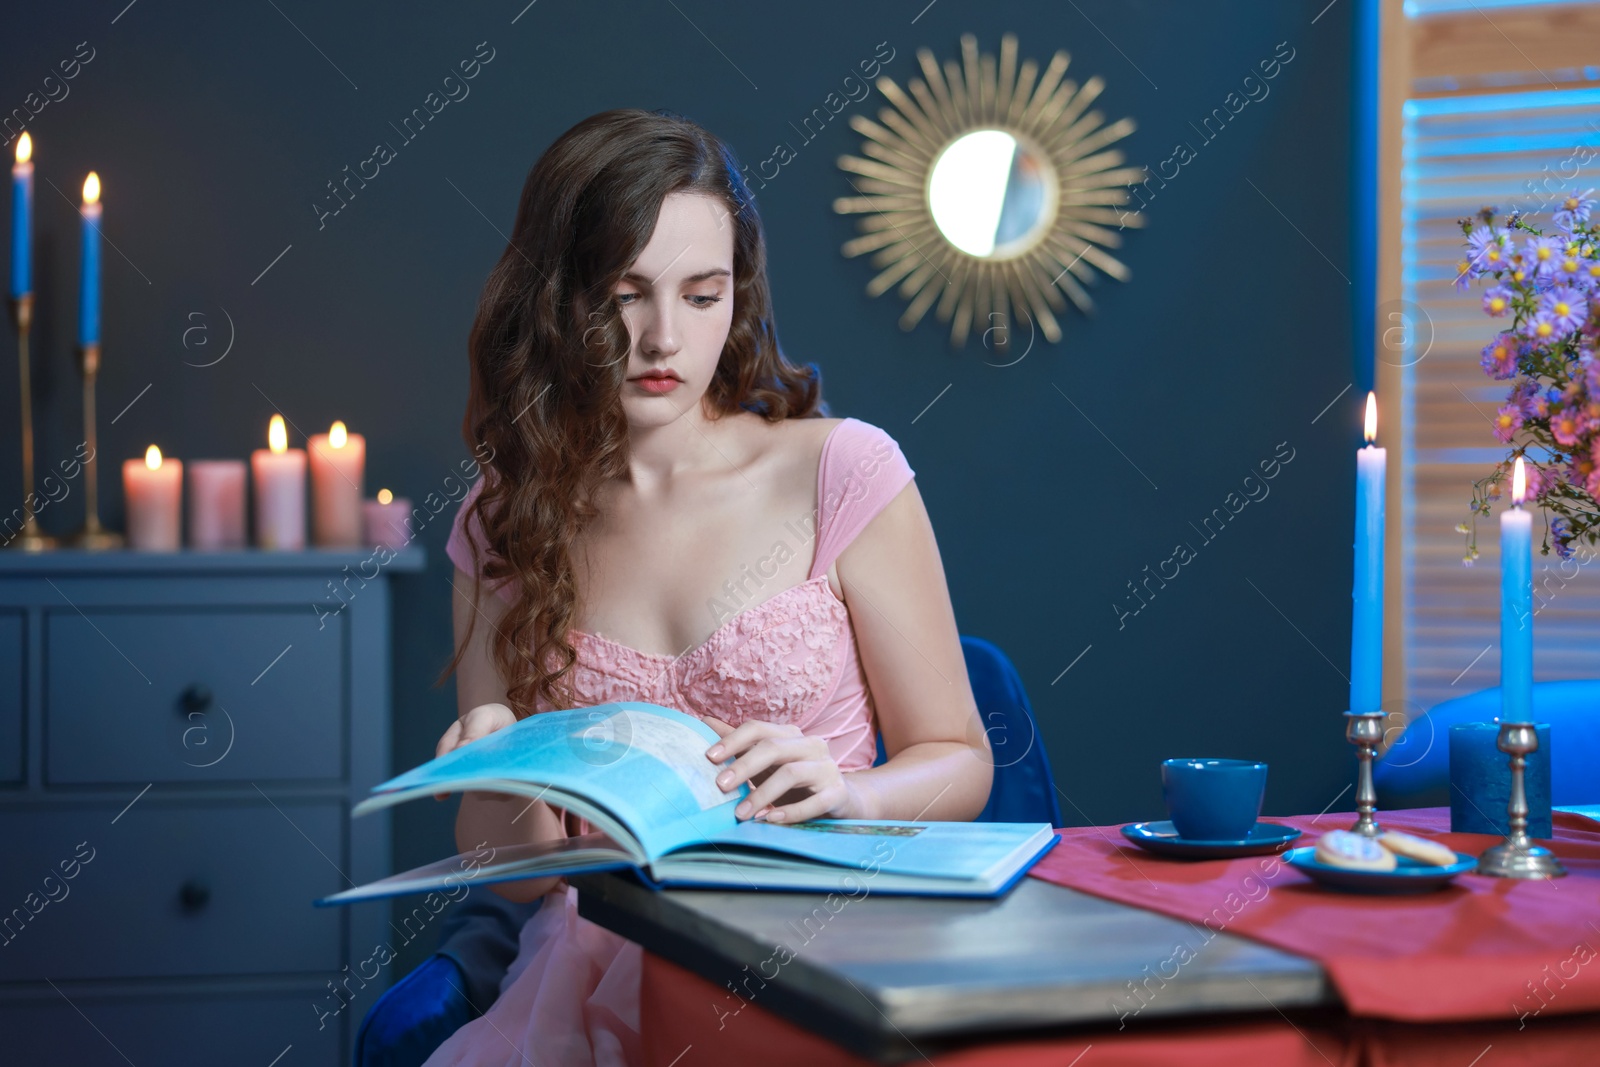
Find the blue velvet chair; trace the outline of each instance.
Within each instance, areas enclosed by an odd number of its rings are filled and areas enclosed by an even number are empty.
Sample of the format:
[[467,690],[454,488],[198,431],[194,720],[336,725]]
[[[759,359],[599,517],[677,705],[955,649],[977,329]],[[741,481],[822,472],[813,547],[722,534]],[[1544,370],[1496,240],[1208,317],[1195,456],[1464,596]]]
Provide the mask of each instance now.
[[[501,981],[518,950],[521,927],[539,906],[508,902],[484,886],[473,886],[440,924],[439,950],[384,993],[368,1012],[356,1036],[355,1067],[418,1067],[459,1026],[482,1014],[496,999]],[[1052,772],[1031,706],[1014,666],[993,643],[965,635],[961,642],[969,678],[992,752],[994,774],[990,797],[978,821],[1062,823]],[[878,763],[885,758],[880,736]]]
[[[1443,702],[1409,724],[1373,768],[1380,807],[1442,806],[1449,804],[1448,733],[1454,723],[1493,721],[1500,713],[1500,689],[1495,687]],[[1550,724],[1551,770],[1551,802],[1555,807],[1600,803],[1600,680],[1538,682],[1532,689],[1535,721]]]

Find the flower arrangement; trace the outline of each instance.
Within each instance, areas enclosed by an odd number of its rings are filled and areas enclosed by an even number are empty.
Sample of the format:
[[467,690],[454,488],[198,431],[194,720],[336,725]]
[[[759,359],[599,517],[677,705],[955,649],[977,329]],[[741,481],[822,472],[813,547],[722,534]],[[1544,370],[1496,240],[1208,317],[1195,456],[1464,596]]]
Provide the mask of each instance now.
[[1495,437],[1513,448],[1492,473],[1474,483],[1471,526],[1464,522],[1456,528],[1468,536],[1466,565],[1477,559],[1476,521],[1500,495],[1517,456],[1525,458],[1527,500],[1543,508],[1547,521],[1542,551],[1547,554],[1552,546],[1563,559],[1573,557],[1575,542],[1600,543],[1600,339],[1600,226],[1590,220],[1595,204],[1591,191],[1564,196],[1552,217],[1553,227],[1546,233],[1515,212],[1497,227],[1493,207],[1460,222],[1466,239],[1466,256],[1457,267],[1456,288],[1465,289],[1480,277],[1495,282],[1481,295],[1484,312],[1508,323],[1482,350],[1482,368],[1492,379],[1510,381],[1509,395],[1492,420]]

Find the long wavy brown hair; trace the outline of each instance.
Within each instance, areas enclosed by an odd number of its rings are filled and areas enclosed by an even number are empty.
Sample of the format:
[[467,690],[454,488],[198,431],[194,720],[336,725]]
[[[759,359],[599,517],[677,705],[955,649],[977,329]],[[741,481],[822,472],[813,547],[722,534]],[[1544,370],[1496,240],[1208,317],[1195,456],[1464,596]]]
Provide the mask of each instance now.
[[[559,137],[534,164],[524,184],[510,240],[483,287],[469,339],[470,393],[462,434],[482,462],[482,489],[462,519],[484,531],[487,559],[475,554],[477,584],[510,582],[515,595],[492,639],[493,658],[507,686],[508,702],[519,719],[533,713],[540,698],[555,708],[575,706],[569,678],[577,652],[566,636],[578,617],[573,544],[597,513],[594,500],[606,481],[627,475],[628,428],[620,397],[632,345],[614,289],[650,241],[664,197],[675,192],[705,193],[726,203],[734,234],[732,324],[705,400],[713,418],[745,409],[772,421],[826,414],[818,368],[791,364],[781,352],[773,319],[763,232],[757,208],[732,150],[701,126],[673,112],[630,109],[603,111],[576,124]],[[474,619],[443,676],[457,669],[470,639]]]

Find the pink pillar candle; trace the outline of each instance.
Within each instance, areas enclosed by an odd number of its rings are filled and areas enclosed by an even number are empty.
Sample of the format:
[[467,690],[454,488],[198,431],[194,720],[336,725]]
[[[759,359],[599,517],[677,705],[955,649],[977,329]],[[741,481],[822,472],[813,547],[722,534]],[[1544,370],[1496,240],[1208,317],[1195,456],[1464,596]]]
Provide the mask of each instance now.
[[191,548],[202,550],[242,549],[246,544],[246,464],[241,460],[198,460],[189,464],[188,541]]
[[251,463],[254,488],[256,541],[259,548],[270,550],[301,550],[306,544],[305,490],[307,458],[304,450],[287,448],[287,437],[281,415],[274,415],[269,433],[270,448],[252,452]]
[[386,490],[381,490],[377,499],[366,501],[363,506],[365,517],[365,542],[368,546],[398,551],[405,547],[413,539],[408,522],[412,503],[404,498],[395,498]]
[[347,432],[343,423],[336,421],[328,433],[311,435],[308,441],[312,487],[312,513],[313,543],[320,546],[359,546],[363,539],[362,489],[364,473],[365,441],[362,435]]
[[182,462],[163,458],[157,446],[151,444],[144,459],[128,459],[122,464],[127,524],[127,544],[131,549],[147,551],[177,551],[180,546],[182,482]]

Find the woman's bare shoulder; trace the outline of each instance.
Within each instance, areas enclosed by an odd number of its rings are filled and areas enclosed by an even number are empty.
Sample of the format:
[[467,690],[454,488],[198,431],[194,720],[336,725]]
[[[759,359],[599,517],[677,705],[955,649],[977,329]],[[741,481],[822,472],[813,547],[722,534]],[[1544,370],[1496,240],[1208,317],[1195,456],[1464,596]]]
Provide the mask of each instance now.
[[815,476],[819,466],[822,450],[832,431],[846,419],[830,417],[808,417],[784,420],[772,426],[774,447],[783,453],[785,464],[793,469],[802,480]]
[[778,465],[801,464],[808,459],[814,465],[829,434],[845,418],[817,417],[791,418],[770,422],[755,414],[743,412],[736,416],[744,452],[753,460],[766,460]]
[[748,463],[745,470],[765,472],[776,484],[788,487],[801,496],[810,493],[815,484],[823,447],[831,431],[845,420],[841,418],[819,417],[792,418],[770,423],[757,415],[750,415],[740,426],[744,452]]

